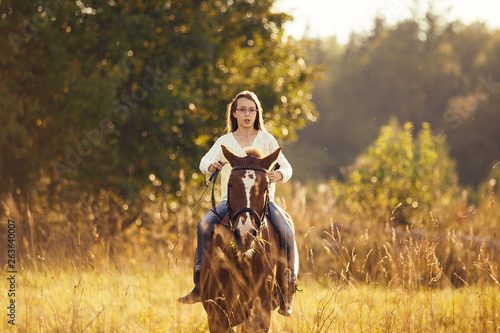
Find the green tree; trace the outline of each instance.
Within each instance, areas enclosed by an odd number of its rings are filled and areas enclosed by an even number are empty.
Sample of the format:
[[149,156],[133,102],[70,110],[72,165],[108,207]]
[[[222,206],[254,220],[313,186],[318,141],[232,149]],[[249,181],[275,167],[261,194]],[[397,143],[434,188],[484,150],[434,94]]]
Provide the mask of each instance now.
[[[424,122],[431,123],[435,135],[443,135],[451,146],[450,154],[457,162],[461,182],[477,184],[486,174],[500,151],[495,142],[493,122],[496,118],[491,111],[486,111],[493,105],[499,90],[496,85],[498,80],[497,37],[482,24],[465,25],[459,22],[443,22],[430,11],[423,19],[408,19],[391,26],[379,19],[375,20],[373,31],[363,34],[354,34],[347,46],[330,45],[331,41],[319,41],[310,46],[311,58],[327,68],[323,81],[316,82],[313,92],[313,102],[317,104],[319,114],[317,122],[298,132],[300,142],[292,146],[290,158],[294,160],[293,152],[298,150],[297,161],[304,152],[314,152],[314,162],[307,165],[308,173],[297,170],[297,175],[306,174],[342,178],[342,168],[352,163],[356,158],[377,136],[379,129],[393,117],[402,122],[410,121],[417,126]],[[476,96],[477,86],[483,95]],[[488,149],[483,152],[479,145]],[[335,56],[325,57],[328,53]]]
[[[442,127],[448,129],[446,133],[451,146],[451,154],[457,161],[459,168],[461,182],[476,185],[485,180],[494,164],[500,160],[500,144],[495,125],[500,123],[500,115],[498,111],[498,104],[500,100],[500,72],[499,67],[500,59],[499,55],[500,49],[500,30],[491,35],[486,35],[484,25],[477,25],[461,32],[460,38],[473,40],[482,47],[476,48],[475,57],[470,57],[469,63],[472,68],[469,71],[467,88],[449,101],[445,114],[448,121]],[[473,48],[474,44],[472,42],[468,44]]]
[[[0,47],[0,90],[0,120],[6,125],[0,135],[0,172],[4,180],[0,186],[2,195],[15,195],[17,202],[30,202],[43,187],[46,195],[54,202],[88,200],[96,196],[108,197],[114,217],[108,223],[113,227],[133,222],[145,201],[164,196],[177,201],[176,194],[182,194],[180,178],[184,176],[189,180],[196,171],[200,157],[223,131],[226,105],[235,94],[244,89],[254,90],[261,98],[266,109],[270,111],[268,120],[274,134],[280,138],[293,137],[295,130],[305,125],[316,113],[309,94],[315,69],[306,64],[299,42],[284,38],[282,24],[291,18],[287,14],[271,12],[273,1],[176,1],[76,1],[47,0],[39,3],[2,1]],[[147,196],[138,195],[146,190]]]
[[374,217],[381,223],[388,223],[392,220],[399,224],[418,225],[428,223],[430,219],[429,212],[437,214],[447,211],[453,205],[458,193],[457,179],[454,162],[450,158],[443,143],[432,136],[431,129],[428,123],[424,123],[416,140],[413,135],[413,125],[407,121],[402,129],[394,120],[392,124],[382,127],[378,138],[367,150],[364,154],[360,155],[347,174],[345,183],[334,181],[333,185],[341,204],[358,216]]

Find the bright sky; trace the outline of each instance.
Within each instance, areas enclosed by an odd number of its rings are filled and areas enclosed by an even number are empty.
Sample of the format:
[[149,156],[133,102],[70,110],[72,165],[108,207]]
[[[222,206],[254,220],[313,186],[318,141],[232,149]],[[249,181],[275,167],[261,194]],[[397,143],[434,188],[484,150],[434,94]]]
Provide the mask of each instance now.
[[[411,10],[415,8],[415,0],[281,0],[277,0],[276,9],[290,14],[295,17],[295,21],[285,24],[286,33],[297,38],[304,37],[305,28],[309,26],[308,37],[325,37],[336,35],[339,43],[347,43],[351,31],[362,33],[371,30],[373,21],[377,15],[386,19],[387,23],[392,24],[402,19],[411,17]],[[451,21],[458,19],[466,23],[477,21],[485,21],[490,28],[500,28],[500,0],[434,0],[434,12],[443,15],[446,21]],[[418,12],[425,13],[428,1],[422,0],[418,2],[423,6]]]

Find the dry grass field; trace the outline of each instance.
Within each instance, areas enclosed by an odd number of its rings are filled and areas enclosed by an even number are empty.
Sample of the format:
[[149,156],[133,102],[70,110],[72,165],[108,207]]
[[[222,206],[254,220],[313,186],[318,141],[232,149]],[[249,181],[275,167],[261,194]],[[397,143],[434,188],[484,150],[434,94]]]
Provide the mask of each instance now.
[[[295,219],[301,263],[299,287],[302,291],[295,295],[293,318],[282,317],[275,311],[270,332],[500,332],[500,287],[498,271],[499,254],[496,240],[485,236],[495,233],[485,220],[498,218],[496,208],[481,209],[468,221],[444,223],[443,216],[432,232],[416,228],[397,229],[386,225],[377,226],[375,221],[356,222],[343,213],[326,186],[320,185],[310,188],[297,184],[290,184],[282,188],[279,204],[285,206]],[[6,313],[8,279],[0,279],[0,302],[3,310],[0,331],[5,332],[208,332],[206,314],[201,304],[183,305],[175,300],[192,289],[191,266],[194,250],[194,221],[190,226],[173,251],[173,244],[179,234],[162,233],[162,228],[133,227],[120,238],[120,244],[95,243],[89,248],[84,236],[67,234],[48,244],[36,244],[45,255],[24,259],[16,275],[16,326],[8,324]],[[169,215],[170,228],[177,223],[179,231],[189,217],[191,206]],[[170,237],[172,242],[158,243],[160,237]],[[482,235],[473,230],[472,225],[485,229]],[[460,227],[460,223],[470,223],[471,226]],[[73,248],[67,242],[73,237]],[[433,212],[436,219],[443,214]]]
[[[188,306],[176,302],[176,298],[184,294],[192,286],[187,267],[172,267],[166,270],[165,263],[126,264],[86,266],[63,270],[42,265],[38,270],[25,270],[19,275],[17,323],[15,329],[2,320],[1,332],[208,332],[204,308],[199,304]],[[298,293],[294,301],[294,316],[290,318],[281,317],[275,310],[272,322],[272,332],[498,332],[500,328],[500,289],[498,285],[470,286],[457,289],[450,287],[436,289],[422,288],[410,291],[400,287],[384,287],[360,283],[348,284],[344,282],[319,282],[311,277],[302,277],[300,283],[303,293]]]

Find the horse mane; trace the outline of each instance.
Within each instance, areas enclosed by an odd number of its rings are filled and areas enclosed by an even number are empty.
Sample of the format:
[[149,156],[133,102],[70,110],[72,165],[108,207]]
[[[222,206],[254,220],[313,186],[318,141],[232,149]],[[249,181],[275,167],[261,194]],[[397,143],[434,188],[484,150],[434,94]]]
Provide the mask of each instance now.
[[263,154],[259,149],[252,147],[247,147],[246,146],[245,151],[247,155],[247,156],[257,158],[263,158]]

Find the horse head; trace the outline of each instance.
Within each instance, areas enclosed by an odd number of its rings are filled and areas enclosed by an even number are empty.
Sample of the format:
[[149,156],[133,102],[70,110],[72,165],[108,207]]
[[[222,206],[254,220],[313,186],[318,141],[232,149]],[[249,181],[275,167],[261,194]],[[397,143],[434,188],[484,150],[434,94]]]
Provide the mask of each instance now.
[[238,157],[222,144],[223,154],[231,166],[232,170],[228,182],[228,216],[234,237],[233,243],[237,250],[240,254],[251,255],[259,231],[263,225],[265,215],[267,212],[269,201],[269,179],[267,173],[275,163],[281,150],[281,147],[269,155],[264,157],[260,151],[254,148],[246,148],[247,157]]

